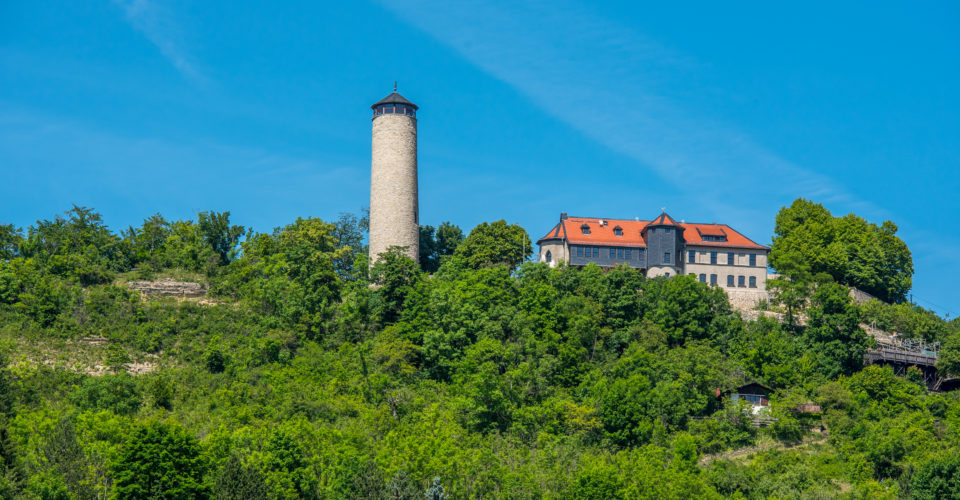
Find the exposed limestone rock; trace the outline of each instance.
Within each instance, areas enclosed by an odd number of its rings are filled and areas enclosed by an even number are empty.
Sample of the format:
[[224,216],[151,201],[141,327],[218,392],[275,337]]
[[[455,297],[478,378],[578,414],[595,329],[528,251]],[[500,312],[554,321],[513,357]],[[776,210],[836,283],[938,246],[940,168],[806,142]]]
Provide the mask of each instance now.
[[144,294],[153,295],[161,295],[181,297],[201,297],[207,295],[207,288],[199,283],[191,282],[182,282],[167,278],[153,281],[134,281],[126,283],[127,288],[139,291]]

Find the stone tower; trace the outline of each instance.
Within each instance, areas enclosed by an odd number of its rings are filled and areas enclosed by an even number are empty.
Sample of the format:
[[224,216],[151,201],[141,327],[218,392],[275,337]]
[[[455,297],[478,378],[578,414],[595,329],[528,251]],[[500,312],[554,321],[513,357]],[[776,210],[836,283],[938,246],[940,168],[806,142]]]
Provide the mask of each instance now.
[[418,181],[417,166],[417,125],[416,114],[418,107],[397,93],[395,84],[394,92],[371,106],[373,110],[372,127],[372,152],[369,248],[371,265],[377,260],[378,256],[392,246],[406,247],[405,253],[417,263],[419,254]]

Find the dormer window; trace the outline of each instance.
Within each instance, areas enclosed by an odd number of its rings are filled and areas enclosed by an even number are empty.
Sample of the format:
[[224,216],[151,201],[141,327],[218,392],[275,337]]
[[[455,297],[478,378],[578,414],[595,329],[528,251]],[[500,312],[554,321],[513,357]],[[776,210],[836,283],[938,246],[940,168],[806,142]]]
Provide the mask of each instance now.
[[585,224],[584,223],[581,227],[582,234],[589,235],[590,233],[590,229],[589,225]]
[[613,230],[615,236],[623,236],[623,231],[621,227],[620,226],[616,226]]
[[726,235],[702,235],[702,240],[705,242],[723,242],[727,241]]

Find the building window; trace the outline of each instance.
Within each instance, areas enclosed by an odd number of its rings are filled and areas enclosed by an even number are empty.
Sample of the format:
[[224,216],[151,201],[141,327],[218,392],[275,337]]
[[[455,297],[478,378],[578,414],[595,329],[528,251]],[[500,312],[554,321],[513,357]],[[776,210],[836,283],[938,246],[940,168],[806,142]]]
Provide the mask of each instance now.
[[732,275],[728,275],[727,278],[727,287],[734,287],[734,276]]
[[745,287],[745,277],[741,275],[739,276],[738,277],[738,287]]
[[583,224],[581,227],[582,234],[588,235],[589,233],[590,235],[590,228],[587,224]]
[[612,258],[613,260],[616,256],[616,249],[614,248],[610,248],[609,251],[611,260]]
[[670,234],[672,228],[670,227],[665,227],[664,229],[664,233],[666,234]]
[[665,264],[669,264],[670,262],[670,252],[665,252],[664,257],[664,262]]
[[599,248],[597,247],[593,247],[593,251],[592,254],[594,258],[599,257]]
[[730,265],[735,265],[735,257],[733,252],[729,252],[728,254],[727,252],[727,264]]
[[711,274],[710,277],[710,284],[713,285],[717,285],[718,277],[718,275],[716,274]]
[[749,276],[749,287],[752,288],[757,288],[757,282],[756,277],[751,276],[750,278]]
[[551,251],[547,251],[545,256],[545,260],[547,263],[551,263],[552,261],[552,256]]
[[583,255],[583,251],[584,247],[578,246],[576,248],[578,257],[582,257]]
[[706,274],[701,274],[703,273],[699,274],[699,281],[702,283],[706,283]]
[[713,264],[717,264],[717,255],[718,255],[716,251],[714,251],[710,253],[710,263]]
[[696,261],[696,252],[694,251],[688,251],[688,263],[695,263]]
[[753,267],[755,267],[757,264],[756,254],[750,254],[749,257],[749,265]]
[[663,275],[668,278],[670,277],[670,273],[668,272],[667,272]]
[[643,259],[644,255],[644,250],[642,249],[638,249],[637,251],[638,259],[641,260]]
[[624,257],[624,253],[623,248],[618,248],[617,251],[617,258],[619,259],[623,259]]
[[703,235],[702,240],[706,242],[723,242],[727,241],[726,236],[707,235]]
[[623,235],[623,231],[621,227],[620,226],[616,226],[613,231],[615,236],[621,236]]
[[625,258],[626,260],[630,260],[632,259],[632,255],[630,254],[632,253],[631,249],[627,248],[629,249],[625,249]]

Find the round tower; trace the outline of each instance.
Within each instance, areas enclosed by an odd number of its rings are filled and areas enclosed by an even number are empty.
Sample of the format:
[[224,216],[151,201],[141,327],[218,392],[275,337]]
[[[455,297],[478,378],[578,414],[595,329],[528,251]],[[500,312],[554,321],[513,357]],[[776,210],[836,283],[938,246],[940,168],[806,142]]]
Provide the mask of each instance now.
[[378,256],[392,246],[405,247],[405,253],[418,263],[419,255],[418,180],[417,167],[417,125],[416,114],[418,107],[397,93],[395,84],[394,92],[371,106],[373,111],[372,126],[372,152],[369,248],[371,265],[377,260]]

